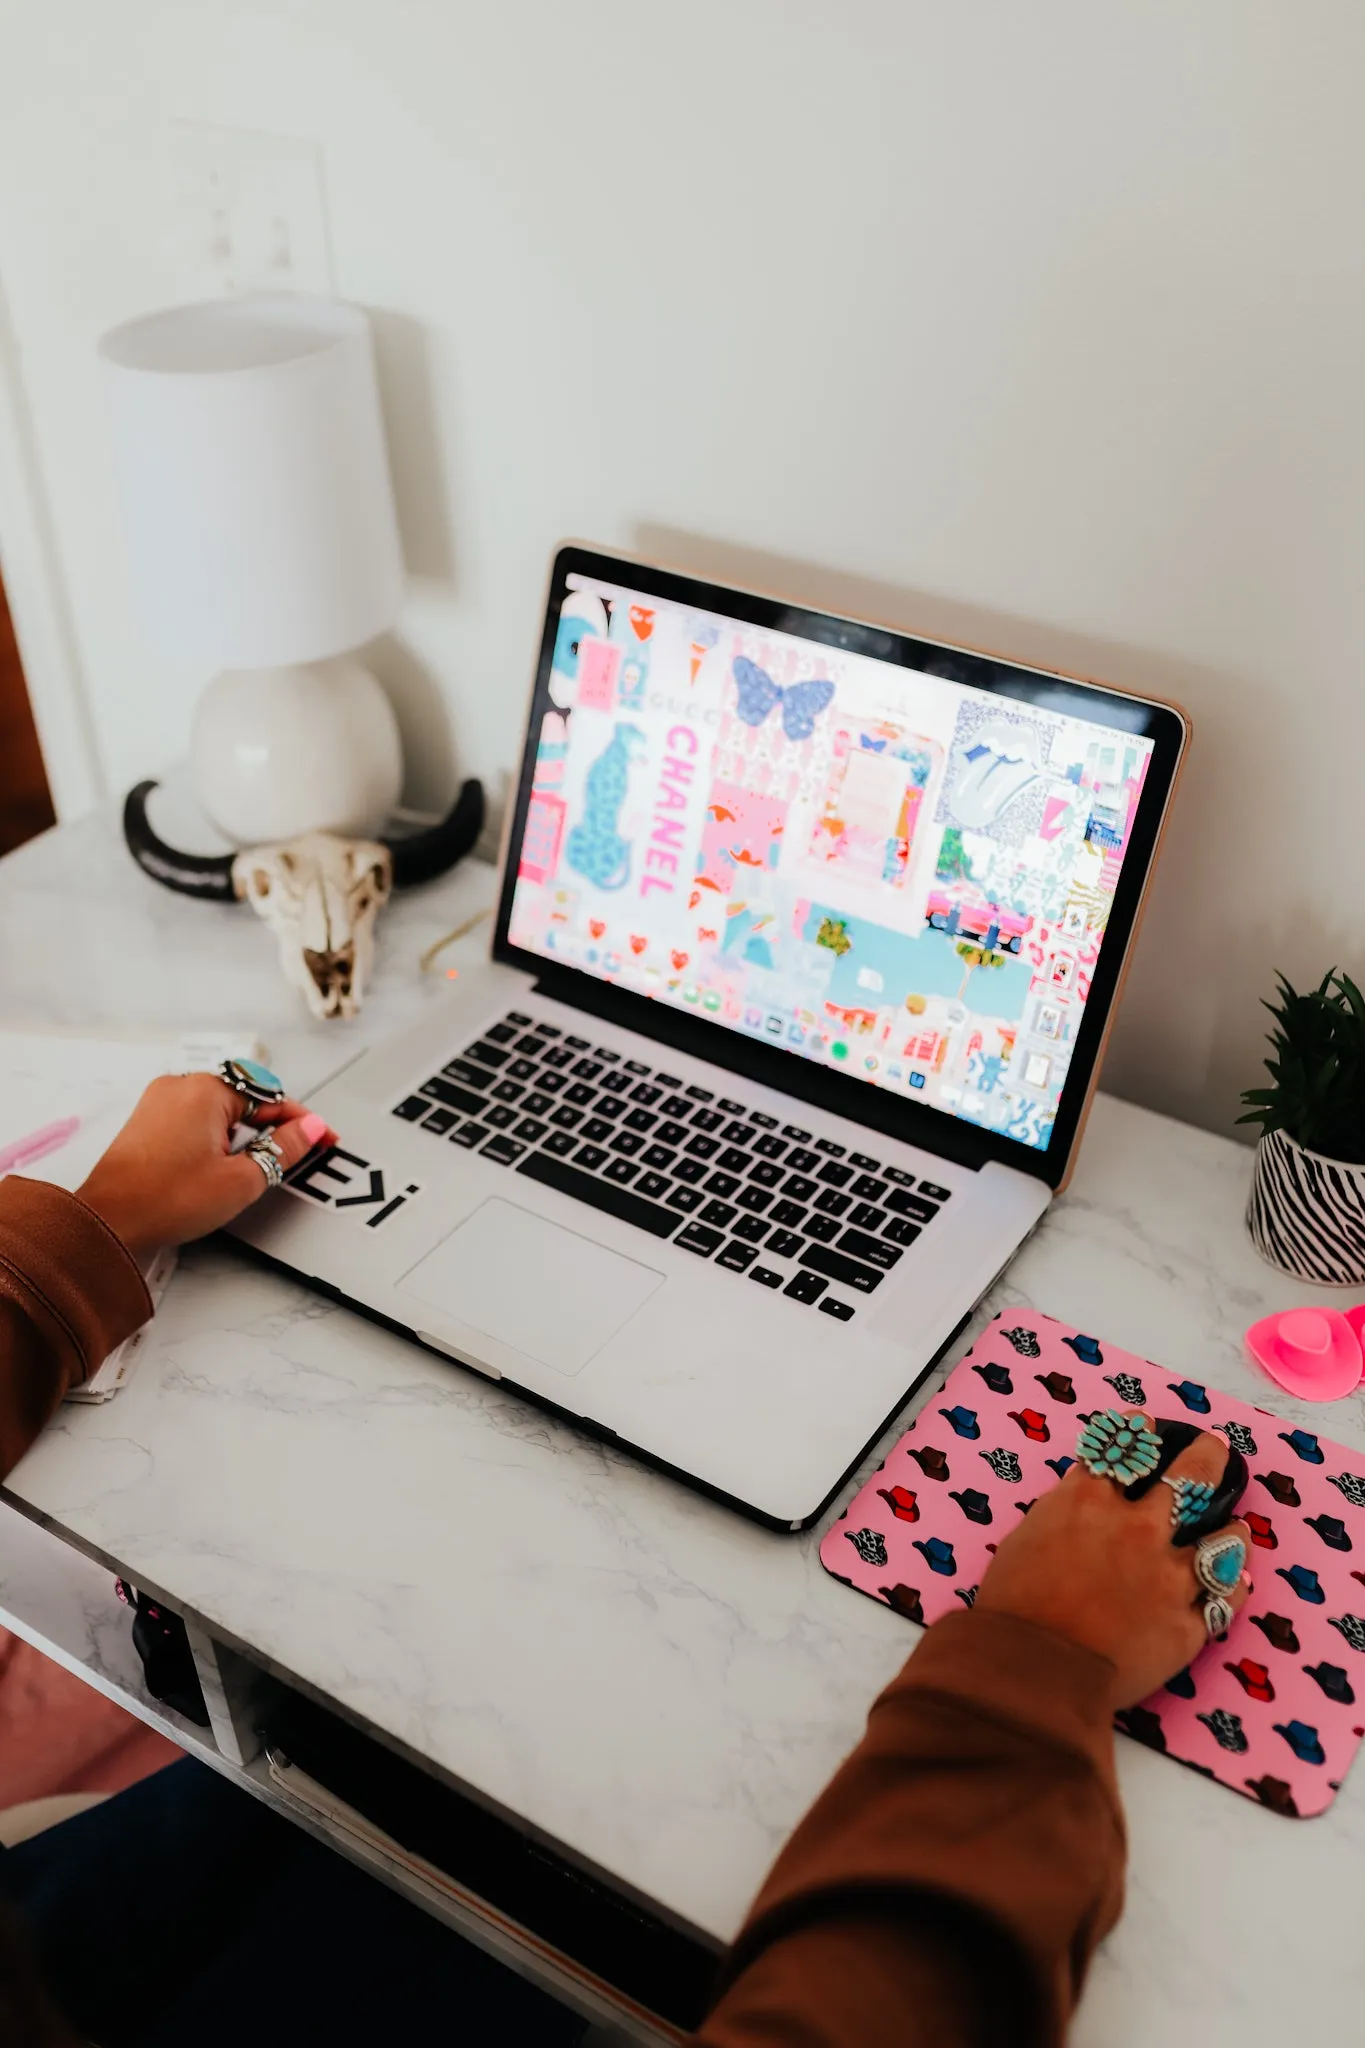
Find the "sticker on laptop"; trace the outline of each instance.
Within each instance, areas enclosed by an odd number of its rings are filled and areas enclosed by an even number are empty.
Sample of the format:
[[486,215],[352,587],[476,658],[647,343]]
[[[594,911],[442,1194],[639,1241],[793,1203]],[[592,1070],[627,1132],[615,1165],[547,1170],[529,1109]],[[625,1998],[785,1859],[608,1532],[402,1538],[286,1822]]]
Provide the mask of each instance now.
[[401,1177],[361,1156],[334,1145],[309,1158],[285,1177],[284,1187],[295,1196],[332,1207],[348,1219],[373,1230],[390,1220],[409,1200],[422,1192],[421,1183],[401,1183]]

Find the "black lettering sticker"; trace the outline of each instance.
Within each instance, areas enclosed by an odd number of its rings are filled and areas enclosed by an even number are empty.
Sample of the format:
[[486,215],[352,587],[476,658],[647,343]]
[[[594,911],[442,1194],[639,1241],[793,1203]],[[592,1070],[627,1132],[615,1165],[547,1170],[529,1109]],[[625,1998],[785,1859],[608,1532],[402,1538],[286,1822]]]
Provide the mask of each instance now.
[[285,1185],[291,1193],[345,1213],[348,1219],[373,1229],[387,1221],[412,1197],[422,1192],[420,1184],[410,1182],[392,1191],[384,1169],[362,1157],[334,1145],[306,1161],[286,1177]]

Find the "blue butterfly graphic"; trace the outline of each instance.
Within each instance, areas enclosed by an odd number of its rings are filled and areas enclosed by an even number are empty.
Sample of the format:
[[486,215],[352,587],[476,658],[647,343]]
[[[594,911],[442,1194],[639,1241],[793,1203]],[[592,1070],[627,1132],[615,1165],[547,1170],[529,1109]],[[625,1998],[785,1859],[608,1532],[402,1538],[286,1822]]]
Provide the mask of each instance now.
[[885,737],[874,740],[864,733],[860,735],[860,743],[861,749],[879,754],[885,751],[887,744]]
[[742,721],[754,728],[761,726],[775,706],[780,704],[785,735],[795,743],[811,738],[817,718],[827,707],[835,695],[835,683],[826,679],[809,679],[785,688],[776,684],[769,675],[746,657],[739,656],[734,659],[733,670],[738,694],[737,711]]

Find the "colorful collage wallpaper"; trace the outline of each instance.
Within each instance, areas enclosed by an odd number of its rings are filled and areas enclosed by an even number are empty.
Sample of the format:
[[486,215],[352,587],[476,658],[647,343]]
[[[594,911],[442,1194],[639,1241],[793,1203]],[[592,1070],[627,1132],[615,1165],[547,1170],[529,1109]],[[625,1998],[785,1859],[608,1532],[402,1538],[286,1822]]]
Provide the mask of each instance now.
[[562,608],[513,900],[510,935],[515,946],[666,1001],[1037,1148],[1047,1147],[1150,756],[1150,741],[851,653],[575,577]]

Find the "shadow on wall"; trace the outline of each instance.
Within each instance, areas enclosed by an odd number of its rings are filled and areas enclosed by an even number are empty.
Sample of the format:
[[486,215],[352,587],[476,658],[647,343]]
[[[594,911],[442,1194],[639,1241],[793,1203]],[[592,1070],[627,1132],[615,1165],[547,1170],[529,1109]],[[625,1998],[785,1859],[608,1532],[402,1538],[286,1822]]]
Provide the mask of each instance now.
[[[1311,848],[1275,842],[1284,756],[1283,712],[1261,682],[1138,647],[650,522],[639,522],[631,539],[635,552],[684,572],[792,596],[805,603],[1178,702],[1190,715],[1194,734],[1105,1061],[1103,1084],[1119,1096],[1219,1132],[1232,1134],[1242,1088],[1259,1084],[1268,1019],[1259,1002],[1272,993],[1277,967],[1298,985],[1317,981],[1330,965],[1360,960],[1359,933],[1331,927],[1310,898],[1272,916],[1263,909],[1259,877],[1311,866]],[[1251,1143],[1254,1130],[1234,1133]]]
[[409,577],[455,586],[456,574],[446,486],[439,450],[449,446],[448,422],[438,420],[429,335],[419,323],[407,315],[373,307],[364,307],[374,335],[377,373],[405,564]]

